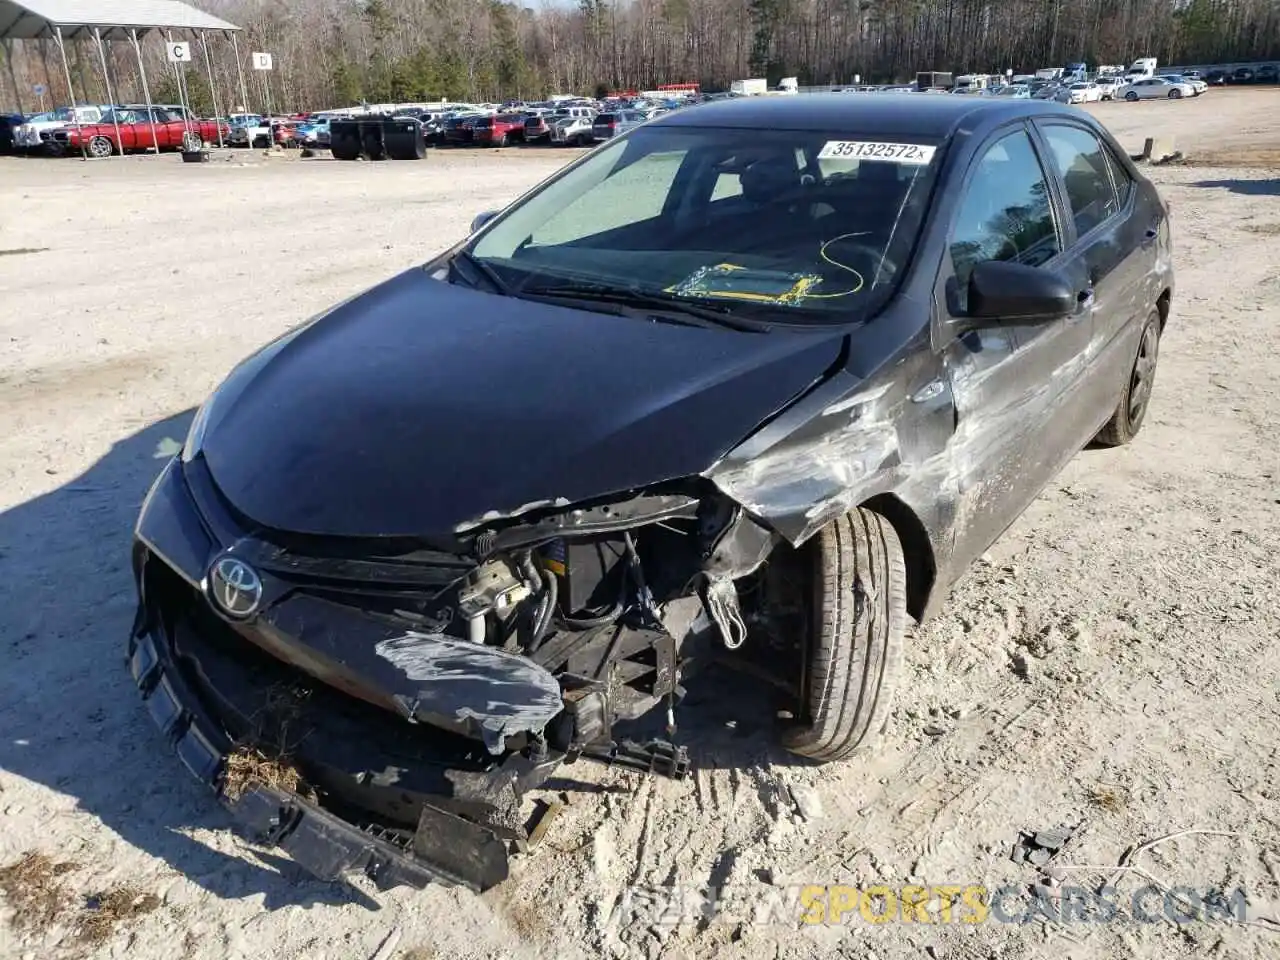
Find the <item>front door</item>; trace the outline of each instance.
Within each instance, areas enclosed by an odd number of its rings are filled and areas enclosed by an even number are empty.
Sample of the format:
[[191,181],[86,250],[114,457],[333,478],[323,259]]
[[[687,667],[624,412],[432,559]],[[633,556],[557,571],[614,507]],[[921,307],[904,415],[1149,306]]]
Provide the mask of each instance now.
[[941,316],[938,341],[955,399],[957,423],[951,470],[956,487],[955,559],[960,570],[988,547],[1034,498],[1078,448],[1080,409],[1076,387],[1091,336],[1092,310],[1086,284],[1081,280],[1081,304],[1071,316],[1051,322],[990,324],[964,332],[968,279],[974,265],[985,260],[1013,261],[1074,275],[1073,233],[1060,211],[1055,184],[1046,170],[1029,129],[1020,124],[997,133],[978,153],[965,177],[936,296]]
[[1050,122],[1036,121],[1050,165],[1060,180],[1063,202],[1076,237],[1071,265],[1077,277],[1093,291],[1092,341],[1087,350],[1086,390],[1090,414],[1081,425],[1083,446],[1113,412],[1127,383],[1142,326],[1154,303],[1149,288],[1151,248],[1158,238],[1161,211],[1153,209],[1145,220],[1136,209],[1135,185],[1126,168],[1094,132],[1081,123],[1056,119]]

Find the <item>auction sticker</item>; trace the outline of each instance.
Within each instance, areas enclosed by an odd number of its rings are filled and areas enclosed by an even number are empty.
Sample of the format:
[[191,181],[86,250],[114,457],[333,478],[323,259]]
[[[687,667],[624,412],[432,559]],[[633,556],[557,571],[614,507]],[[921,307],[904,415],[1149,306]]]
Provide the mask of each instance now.
[[931,145],[881,142],[853,141],[828,141],[818,154],[818,159],[859,159],[876,160],[915,165],[926,165],[931,161],[936,151],[936,147]]

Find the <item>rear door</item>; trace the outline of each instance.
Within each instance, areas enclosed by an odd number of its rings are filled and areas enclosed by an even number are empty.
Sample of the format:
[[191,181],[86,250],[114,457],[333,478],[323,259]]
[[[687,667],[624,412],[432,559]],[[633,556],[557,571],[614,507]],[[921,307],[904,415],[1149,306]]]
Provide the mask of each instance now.
[[956,437],[951,473],[957,487],[956,558],[962,568],[990,545],[1082,445],[1078,383],[1091,332],[1091,311],[1086,299],[1072,316],[1051,322],[992,324],[966,331],[967,281],[976,263],[989,260],[1013,261],[1073,275],[1073,232],[1062,211],[1057,190],[1030,128],[1019,122],[992,135],[978,151],[964,178],[935,295],[940,320],[935,333],[956,406]]

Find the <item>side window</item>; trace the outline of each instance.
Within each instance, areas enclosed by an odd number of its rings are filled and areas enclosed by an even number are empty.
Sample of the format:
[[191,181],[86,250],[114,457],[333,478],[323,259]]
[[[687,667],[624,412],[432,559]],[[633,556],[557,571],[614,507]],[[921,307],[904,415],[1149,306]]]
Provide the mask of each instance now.
[[967,185],[952,232],[950,251],[962,299],[972,267],[980,262],[992,260],[1020,262],[1036,266],[1043,264],[1062,251],[1045,174],[1028,135],[1020,131],[1001,138],[989,147],[978,162]]
[[1103,155],[1111,175],[1112,181],[1115,187],[1118,203],[1121,208],[1125,205],[1133,188],[1133,179],[1128,171],[1109,149],[1103,149]]
[[568,243],[618,228],[635,224],[659,216],[662,212],[676,175],[686,154],[681,150],[650,153],[612,173],[594,187],[582,194],[539,227],[530,240],[531,245],[536,246]]
[[1102,145],[1091,132],[1078,127],[1053,124],[1043,126],[1042,131],[1049,146],[1053,162],[1065,185],[1068,200],[1078,235],[1083,235],[1116,214],[1119,208],[1119,202],[1106,161]]
[[740,175],[736,172],[725,172],[717,175],[710,199],[711,202],[742,195],[742,189]]

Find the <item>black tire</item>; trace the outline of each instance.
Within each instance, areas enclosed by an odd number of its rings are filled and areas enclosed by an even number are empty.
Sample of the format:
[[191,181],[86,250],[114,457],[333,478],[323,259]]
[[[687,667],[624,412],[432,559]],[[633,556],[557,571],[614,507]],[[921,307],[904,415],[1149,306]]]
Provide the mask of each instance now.
[[1169,92],[1168,97],[1170,99],[1179,99],[1183,97],[1181,91],[1175,88]]
[[1152,310],[1143,327],[1134,361],[1130,369],[1129,378],[1123,389],[1119,403],[1111,418],[1094,439],[1097,444],[1110,447],[1119,446],[1129,443],[1139,432],[1146,416],[1154,383],[1158,358],[1161,323],[1158,311]]
[[1136,102],[1139,98],[1138,94],[1134,91],[1130,91],[1125,94],[1125,100],[1129,102]]
[[508,143],[508,137],[504,132],[493,144],[493,146],[500,148],[506,147]]
[[901,667],[907,618],[905,564],[899,538],[889,522],[876,513],[860,508],[829,523],[810,543],[814,589],[813,625],[804,667],[801,723],[785,732],[782,743],[793,752],[818,761],[843,760],[872,743],[885,727]]

